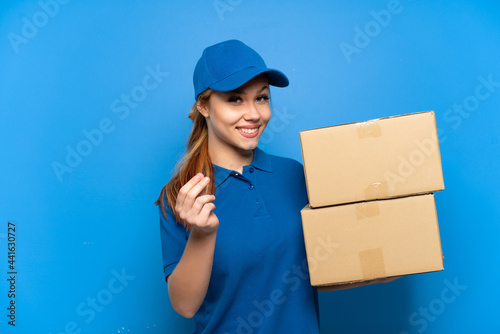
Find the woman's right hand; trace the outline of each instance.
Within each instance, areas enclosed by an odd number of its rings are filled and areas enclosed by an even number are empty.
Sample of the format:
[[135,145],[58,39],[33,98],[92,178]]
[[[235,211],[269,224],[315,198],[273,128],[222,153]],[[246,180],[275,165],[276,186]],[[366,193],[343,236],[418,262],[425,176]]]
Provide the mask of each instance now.
[[201,306],[206,295],[210,280],[212,270],[216,236],[219,223],[218,219],[213,212],[215,196],[205,194],[205,190],[211,179],[199,173],[183,185],[179,191],[176,201],[175,209],[182,221],[190,225],[192,229],[181,258],[173,271],[167,278],[170,300],[174,310],[183,316],[189,318],[194,316]]
[[175,209],[181,219],[188,224],[192,226],[193,231],[200,232],[204,234],[211,234],[217,231],[219,224],[218,218],[213,212],[215,206],[213,203],[215,196],[205,194],[204,190],[208,184],[210,180],[208,177],[204,177],[203,173],[198,173],[183,186],[179,191],[176,201]]

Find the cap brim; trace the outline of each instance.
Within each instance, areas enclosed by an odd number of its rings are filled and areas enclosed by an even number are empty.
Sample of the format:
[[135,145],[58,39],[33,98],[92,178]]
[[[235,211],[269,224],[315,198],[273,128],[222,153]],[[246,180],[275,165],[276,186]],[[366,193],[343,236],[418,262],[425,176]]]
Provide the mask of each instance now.
[[257,76],[261,74],[265,74],[268,79],[270,85],[281,87],[285,87],[289,85],[289,81],[285,74],[280,71],[274,69],[264,68],[259,68],[251,67],[242,70],[231,75],[212,85],[208,88],[218,91],[223,92],[231,91],[240,87],[250,80]]

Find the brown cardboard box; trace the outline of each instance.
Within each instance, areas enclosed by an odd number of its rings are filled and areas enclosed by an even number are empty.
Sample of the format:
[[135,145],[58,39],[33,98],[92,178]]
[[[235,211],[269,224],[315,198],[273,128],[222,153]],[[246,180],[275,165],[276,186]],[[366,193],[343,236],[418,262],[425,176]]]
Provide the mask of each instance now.
[[400,198],[374,201],[312,209],[306,206],[301,212],[311,282],[312,286],[324,286],[354,282],[380,278],[443,270],[443,265],[438,223],[433,194],[427,194]]
[[444,189],[444,185],[434,112],[430,111],[385,118],[357,123],[353,123],[309,130],[301,131],[300,135],[309,202],[312,208],[377,199],[400,197],[415,194],[435,192]]

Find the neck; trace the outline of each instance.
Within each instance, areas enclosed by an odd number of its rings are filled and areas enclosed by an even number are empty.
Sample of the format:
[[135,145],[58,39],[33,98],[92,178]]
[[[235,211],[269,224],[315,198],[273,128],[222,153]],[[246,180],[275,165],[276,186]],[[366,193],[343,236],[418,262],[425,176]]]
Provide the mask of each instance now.
[[241,173],[243,172],[243,166],[249,165],[253,158],[253,150],[245,151],[247,150],[236,150],[225,147],[214,148],[209,145],[209,153],[212,163],[218,166],[228,169],[237,171]]

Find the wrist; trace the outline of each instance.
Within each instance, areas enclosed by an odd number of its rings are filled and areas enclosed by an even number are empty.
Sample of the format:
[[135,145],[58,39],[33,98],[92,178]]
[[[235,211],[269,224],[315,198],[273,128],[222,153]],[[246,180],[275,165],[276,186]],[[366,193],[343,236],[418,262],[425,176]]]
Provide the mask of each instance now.
[[206,239],[215,238],[217,230],[216,228],[214,229],[206,229],[201,227],[195,226],[193,226],[191,230],[191,236],[196,239]]

